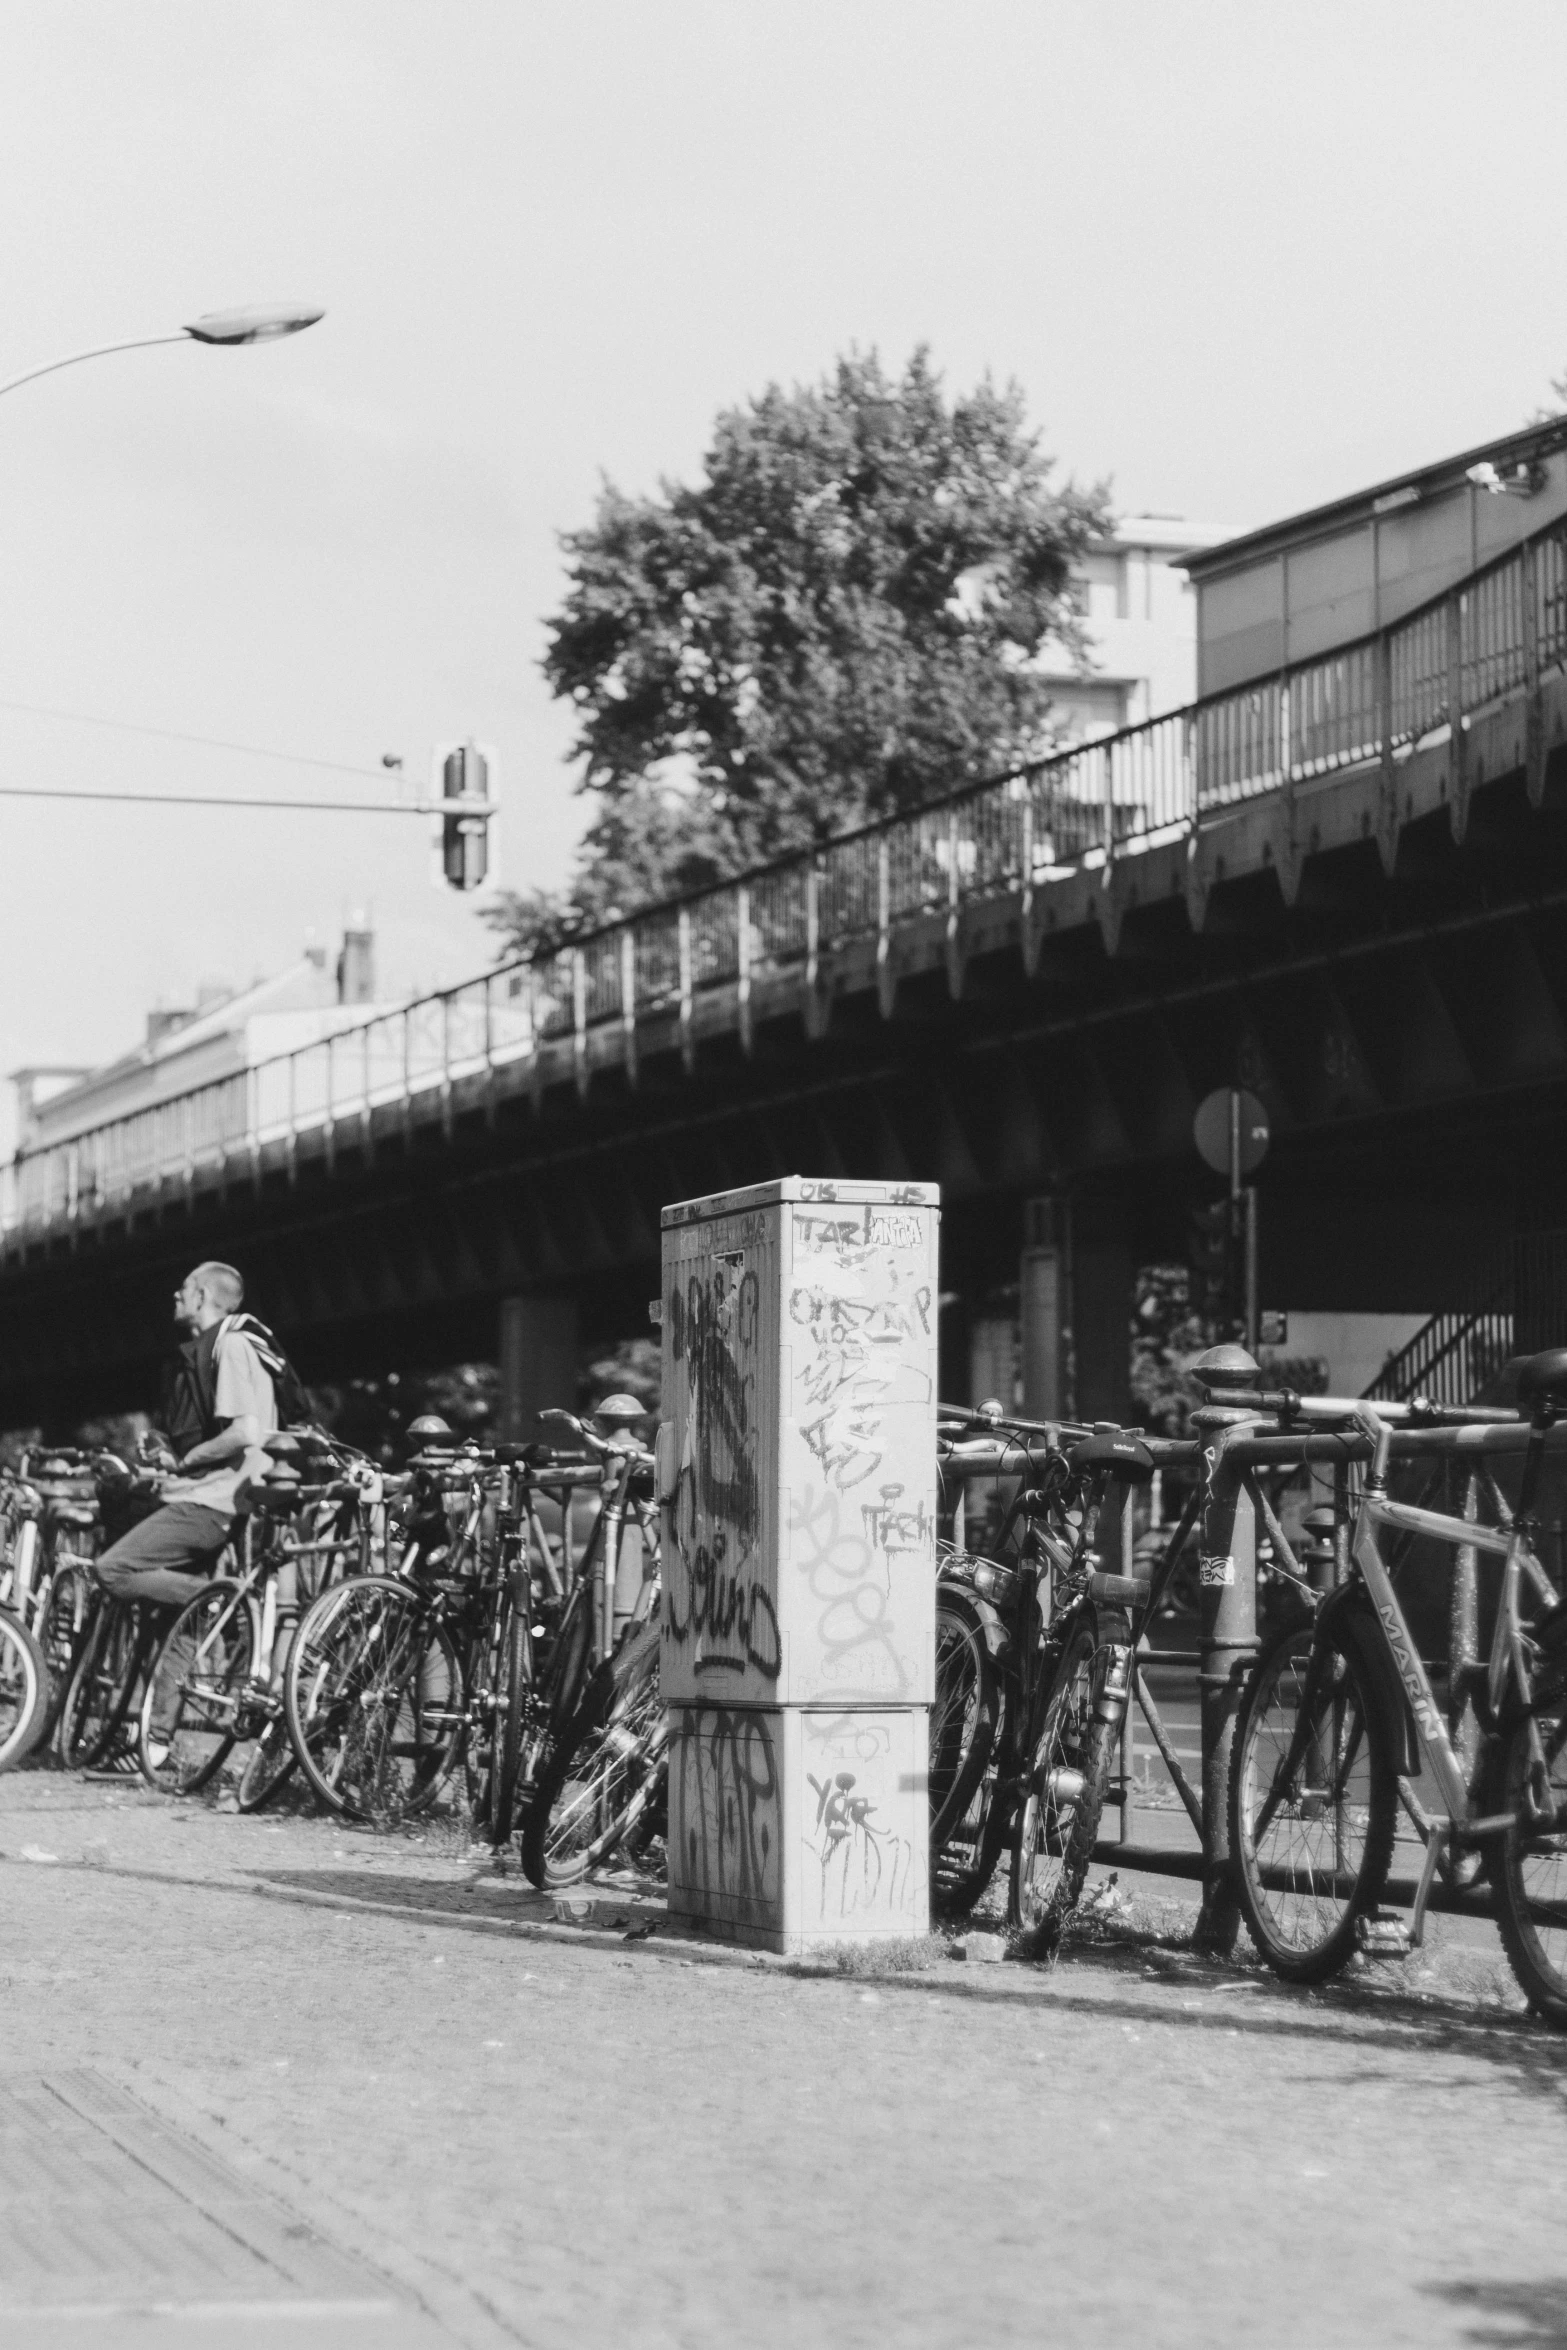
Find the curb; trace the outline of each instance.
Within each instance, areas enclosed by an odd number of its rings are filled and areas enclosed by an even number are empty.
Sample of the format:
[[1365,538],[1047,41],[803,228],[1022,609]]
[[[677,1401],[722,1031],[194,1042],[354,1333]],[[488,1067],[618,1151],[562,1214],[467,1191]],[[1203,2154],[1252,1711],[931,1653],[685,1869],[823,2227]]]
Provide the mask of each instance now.
[[[959,1963],[927,1971],[849,1972],[832,1963],[655,1931],[633,1937],[617,1929],[581,1927],[551,1921],[496,1918],[236,1878],[228,1881],[61,1858],[46,1863],[27,1861],[17,1852],[0,1850],[0,1865],[117,1878],[193,1891],[208,1891],[505,1939],[700,1966],[719,1967],[788,1979],[837,1983],[856,1990],[914,1993],[1011,2008],[1067,2005],[1125,2017],[1186,2022],[1272,2035],[1338,2029],[1365,2038],[1402,2034],[1511,2036],[1563,2050],[1559,2037],[1527,2016],[1437,2001],[1419,2003],[1350,1985],[1328,1986],[1332,1997],[1305,2001],[1269,1979],[1236,1977],[1230,1988],[1252,1987],[1267,2004],[1262,2010],[1248,2004],[1198,2019],[1126,1994],[1181,1987],[1177,1977],[1152,1986],[1140,1975],[1121,1992],[1088,1996],[1049,1970],[1012,1964],[1008,1971]],[[1222,1991],[1223,1986],[1191,1984],[1191,1990]]]
[[235,1890],[247,1890],[267,1899],[504,1938],[625,1953],[629,1950],[664,1959],[824,1978],[839,1978],[840,1970],[831,1965],[738,1946],[664,1934],[657,1927],[643,1934],[603,1927],[575,1926],[548,1920],[498,1918],[408,1904],[371,1901],[349,1894],[327,1893],[254,1881]]

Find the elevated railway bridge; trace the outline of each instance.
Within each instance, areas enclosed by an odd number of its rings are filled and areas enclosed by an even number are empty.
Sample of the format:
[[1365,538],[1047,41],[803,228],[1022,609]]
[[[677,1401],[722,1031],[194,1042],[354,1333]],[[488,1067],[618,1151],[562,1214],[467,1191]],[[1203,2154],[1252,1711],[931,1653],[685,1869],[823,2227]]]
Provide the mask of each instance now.
[[172,1279],[197,1255],[232,1257],[313,1377],[502,1350],[515,1414],[559,1390],[578,1345],[646,1329],[662,1202],[781,1173],[937,1179],[944,1187],[947,1381],[962,1390],[973,1316],[1022,1279],[1026,1382],[1042,1408],[1075,1369],[1077,1409],[1115,1411],[1124,1400],[1126,1316],[1134,1264],[1182,1255],[1189,1207],[1211,1186],[1190,1148],[1193,1107],[1214,1086],[1241,1082],[1265,1100],[1275,1137],[1261,1180],[1264,1303],[1465,1312],[1499,1247],[1560,1222],[1567,1127],[1567,522],[1557,520],[1403,619],[1327,654],[579,939],[15,1161],[0,1206],[0,1423],[75,1415],[144,1397],[162,1343]]

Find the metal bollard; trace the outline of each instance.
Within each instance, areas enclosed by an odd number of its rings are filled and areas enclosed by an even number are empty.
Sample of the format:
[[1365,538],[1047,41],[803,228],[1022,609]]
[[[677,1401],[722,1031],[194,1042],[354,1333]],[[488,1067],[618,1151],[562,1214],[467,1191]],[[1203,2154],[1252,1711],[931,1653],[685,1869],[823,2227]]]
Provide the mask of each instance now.
[[1256,1512],[1242,1478],[1224,1466],[1224,1432],[1256,1423],[1255,1413],[1215,1406],[1196,1410],[1191,1417],[1200,1441],[1206,1491],[1199,1555],[1200,1597],[1200,1689],[1203,1792],[1204,1896],[1193,1947],[1213,1955],[1224,1955],[1233,1947],[1240,1921],[1229,1848],[1228,1787],[1238,1699],[1256,1652]]

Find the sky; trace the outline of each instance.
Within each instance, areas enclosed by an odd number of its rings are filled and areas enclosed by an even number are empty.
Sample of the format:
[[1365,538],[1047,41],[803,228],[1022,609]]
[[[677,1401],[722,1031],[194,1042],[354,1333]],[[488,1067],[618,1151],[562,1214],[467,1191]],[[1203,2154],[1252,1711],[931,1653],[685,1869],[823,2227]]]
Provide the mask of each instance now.
[[[378,797],[376,781],[123,732],[162,728],[369,771],[389,752],[423,785],[434,744],[472,734],[498,751],[505,881],[559,881],[585,817],[568,762],[572,728],[538,667],[563,580],[559,535],[590,520],[601,476],[635,492],[696,472],[714,414],[770,383],[815,380],[851,345],[898,365],[925,342],[953,388],[1014,376],[1064,474],[1111,481],[1119,506],[1250,526],[1507,431],[1529,418],[1567,367],[1559,121],[1567,48],[1563,0],[1316,0],[1307,8],[1178,0],[855,0],[461,0],[0,0],[0,200],[6,221],[0,380],[70,349],[170,329],[212,308],[281,297],[323,304],[322,324],[268,348],[139,350],[45,377],[0,402],[0,785]],[[415,817],[86,806],[0,798],[0,1064],[102,1061],[139,1040],[147,1010],[277,970],[369,908],[385,993],[462,979],[493,955],[474,901],[432,886],[426,825]],[[16,703],[118,725],[29,716]]]

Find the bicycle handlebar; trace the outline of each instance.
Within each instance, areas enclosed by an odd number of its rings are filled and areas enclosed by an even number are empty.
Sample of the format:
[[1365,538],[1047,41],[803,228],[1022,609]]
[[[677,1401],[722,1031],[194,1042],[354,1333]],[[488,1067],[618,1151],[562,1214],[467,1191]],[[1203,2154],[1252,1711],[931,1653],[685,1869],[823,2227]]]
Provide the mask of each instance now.
[[1360,1397],[1307,1396],[1288,1389],[1227,1391],[1209,1390],[1209,1402],[1223,1407],[1264,1413],[1280,1419],[1348,1423],[1375,1434],[1370,1422],[1394,1426],[1460,1426],[1476,1424],[1518,1424],[1524,1416],[1512,1409],[1493,1406],[1444,1406],[1418,1396],[1406,1402]]
[[617,1461],[629,1458],[640,1465],[652,1465],[654,1457],[647,1447],[625,1433],[609,1438],[602,1437],[585,1425],[582,1419],[561,1407],[549,1407],[539,1412],[538,1419],[559,1421],[568,1426],[590,1447],[591,1451],[601,1459]]

